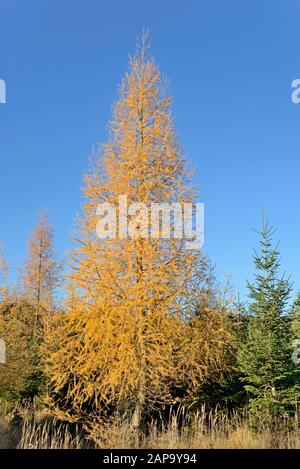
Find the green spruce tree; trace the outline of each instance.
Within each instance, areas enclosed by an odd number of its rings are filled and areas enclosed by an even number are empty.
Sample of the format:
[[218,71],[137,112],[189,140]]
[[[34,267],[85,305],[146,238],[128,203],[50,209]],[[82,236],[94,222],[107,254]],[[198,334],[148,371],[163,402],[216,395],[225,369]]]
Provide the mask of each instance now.
[[253,421],[259,420],[271,424],[279,421],[278,417],[282,417],[292,410],[298,391],[296,382],[298,371],[291,359],[293,338],[290,315],[286,313],[287,303],[292,289],[289,279],[280,276],[280,256],[277,245],[274,249],[272,239],[275,229],[263,220],[259,252],[254,250],[254,262],[256,270],[254,283],[247,283],[250,301],[248,312],[249,318],[244,341],[240,346],[238,357],[238,364],[242,382],[249,396],[250,415]]

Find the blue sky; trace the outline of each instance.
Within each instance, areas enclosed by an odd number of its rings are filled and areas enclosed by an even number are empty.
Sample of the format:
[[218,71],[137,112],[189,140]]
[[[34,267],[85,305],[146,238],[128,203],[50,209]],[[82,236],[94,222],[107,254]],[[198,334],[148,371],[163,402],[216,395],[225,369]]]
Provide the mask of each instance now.
[[0,104],[0,150],[1,172],[0,197],[0,238],[4,244],[6,254],[13,268],[12,277],[26,252],[26,243],[39,212],[46,208],[55,229],[57,249],[61,256],[69,246],[75,215],[81,204],[80,186],[93,144],[106,139],[106,131],[112,103],[117,98],[117,88],[127,67],[128,54],[134,51],[136,39],[143,27],[150,28],[152,51],[163,73],[170,79],[174,113],[182,145],[196,172],[195,178],[206,207],[206,249],[220,274],[231,273],[233,285],[245,295],[245,279],[252,276],[252,248],[258,240],[253,228],[259,227],[262,209],[278,230],[284,269],[292,275],[296,289],[300,289],[300,259],[298,242],[300,229],[299,198],[300,105],[291,103],[291,81],[300,77],[299,28],[300,6],[298,1],[275,2],[270,0],[180,0],[125,1],[67,0],[0,0],[0,77],[7,83],[7,104]]

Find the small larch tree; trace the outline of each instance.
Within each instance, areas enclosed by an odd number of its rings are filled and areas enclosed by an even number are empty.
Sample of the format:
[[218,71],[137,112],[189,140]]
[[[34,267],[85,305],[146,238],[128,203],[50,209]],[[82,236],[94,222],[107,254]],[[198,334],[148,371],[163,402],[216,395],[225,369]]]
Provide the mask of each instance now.
[[53,232],[46,215],[41,215],[29,241],[28,253],[21,271],[22,295],[15,295],[0,308],[0,328],[3,340],[5,340],[7,355],[6,363],[1,365],[0,376],[0,392],[6,399],[33,402],[33,397],[42,392],[44,383],[40,348],[44,338],[44,331],[52,312],[55,289],[59,281],[61,265],[56,259],[53,247]]
[[54,249],[54,238],[53,229],[50,225],[47,215],[45,214],[40,216],[29,240],[27,257],[24,261],[24,266],[21,272],[21,278],[23,286],[23,292],[26,299],[41,310],[48,311],[52,309],[55,296],[55,291],[59,284],[60,280],[62,264],[57,259]]

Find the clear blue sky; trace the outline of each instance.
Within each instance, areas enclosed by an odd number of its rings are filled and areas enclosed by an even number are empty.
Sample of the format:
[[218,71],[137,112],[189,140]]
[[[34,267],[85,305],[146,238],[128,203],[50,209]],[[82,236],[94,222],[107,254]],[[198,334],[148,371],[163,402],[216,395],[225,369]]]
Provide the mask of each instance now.
[[1,164],[0,209],[1,219],[0,236],[13,269],[18,266],[25,254],[27,240],[39,212],[46,207],[55,230],[57,249],[61,255],[68,248],[75,215],[81,203],[80,187],[91,149],[95,142],[106,140],[106,128],[117,87],[127,67],[128,54],[134,50],[136,38],[144,26],[150,28],[152,51],[164,74],[171,80],[176,122],[186,155],[197,171],[196,180],[206,205],[206,250],[216,265],[219,273],[231,273],[234,285],[244,294],[244,280],[252,275],[251,249],[258,239],[252,229],[259,227],[262,208],[278,230],[284,269],[293,276],[296,288],[300,288],[300,267],[299,242],[300,106],[291,103],[291,82],[300,76],[300,5],[298,0],[275,1],[269,0],[154,0],[150,1],[126,0],[99,1],[95,0],[0,0],[0,78],[7,82],[7,104],[0,106],[0,152]]

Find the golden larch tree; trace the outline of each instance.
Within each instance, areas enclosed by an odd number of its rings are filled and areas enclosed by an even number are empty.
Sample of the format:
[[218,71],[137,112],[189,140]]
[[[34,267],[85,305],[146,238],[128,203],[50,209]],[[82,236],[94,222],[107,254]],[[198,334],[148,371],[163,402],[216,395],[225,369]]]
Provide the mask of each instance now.
[[[190,176],[179,145],[170,108],[171,101],[157,65],[148,54],[147,46],[143,39],[134,57],[130,59],[130,69],[120,88],[120,96],[113,109],[109,141],[103,146],[85,180],[84,192],[85,201],[76,236],[77,245],[72,254],[69,288],[69,310],[63,321],[49,334],[46,367],[57,407],[69,409],[69,417],[82,416],[86,409],[98,412],[106,406],[124,409],[131,413],[134,427],[139,427],[143,411],[159,404],[174,402],[174,388],[187,378],[192,383],[204,382],[209,372],[208,362],[220,365],[221,349],[229,339],[221,324],[212,331],[214,342],[204,336],[197,353],[190,354],[192,348],[196,347],[191,320],[196,306],[207,293],[209,270],[208,261],[199,250],[184,249],[184,239],[158,237],[162,232],[161,225],[156,234],[144,229],[146,220],[142,209],[128,213],[128,223],[136,228],[138,235],[128,236],[123,228],[101,240],[96,234],[98,221],[97,208],[101,202],[117,207],[121,196],[126,196],[128,205],[141,202],[148,207],[153,203],[191,203],[196,201],[196,194],[189,182]],[[188,370],[186,365],[187,356],[195,358]],[[206,351],[210,343],[213,343],[208,360]]]

